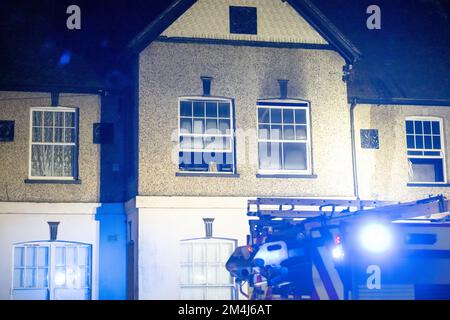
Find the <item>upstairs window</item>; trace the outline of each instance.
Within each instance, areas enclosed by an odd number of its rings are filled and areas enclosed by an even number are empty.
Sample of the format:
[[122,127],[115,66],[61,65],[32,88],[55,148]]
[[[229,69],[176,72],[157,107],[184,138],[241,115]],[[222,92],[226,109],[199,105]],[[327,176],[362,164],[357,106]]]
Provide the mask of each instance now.
[[261,101],[257,103],[258,117],[258,140],[259,162],[259,172],[262,174],[275,174],[279,173],[298,174],[311,174],[311,155],[310,132],[309,107],[308,103],[304,102],[289,102],[281,100],[279,101]]
[[39,179],[75,179],[77,166],[77,114],[76,109],[70,108],[52,107],[46,108],[33,108],[31,111],[31,123],[30,170],[29,174],[30,178]]
[[406,119],[406,136],[407,152],[409,168],[409,183],[445,183],[445,159],[443,137],[443,126],[442,119],[426,117],[411,117]]
[[214,98],[180,98],[179,103],[179,169],[183,171],[200,172],[235,173],[235,165],[234,152],[235,148],[234,139],[234,130],[232,101],[228,99]]
[[251,7],[229,6],[230,26],[230,33],[235,34],[244,34],[257,35],[257,7]]

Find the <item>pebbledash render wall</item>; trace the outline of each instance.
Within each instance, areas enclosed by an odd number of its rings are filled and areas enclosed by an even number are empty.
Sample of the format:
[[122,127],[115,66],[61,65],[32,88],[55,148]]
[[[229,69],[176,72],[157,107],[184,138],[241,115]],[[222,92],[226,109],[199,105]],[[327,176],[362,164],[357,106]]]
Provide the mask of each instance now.
[[[346,86],[342,79],[342,68],[345,62],[338,53],[331,50],[276,48],[164,42],[155,41],[139,54],[139,196],[298,196],[351,197],[353,193],[350,128]],[[178,150],[177,134],[178,130],[178,96],[202,95],[200,76],[213,76],[211,95],[232,98],[235,103],[237,170],[240,178],[176,177],[178,170],[177,154]],[[278,79],[288,79],[288,98],[296,98],[310,101],[313,173],[317,178],[300,179],[257,178],[258,164],[256,136],[257,120],[256,103],[258,99],[279,97]],[[241,132],[249,132],[252,139],[245,139]]]
[[28,178],[29,169],[30,121],[30,107],[51,107],[51,97],[50,93],[28,92],[16,92],[0,91],[0,120],[15,120],[15,136],[13,142],[0,142],[0,201],[25,201],[48,202],[99,202],[99,180],[100,176],[99,157],[100,151],[98,145],[92,143],[92,124],[100,121],[100,96],[93,94],[61,94],[59,100],[59,106],[79,107],[79,156],[78,163],[80,184],[28,184],[23,181]]
[[[366,199],[392,200],[399,201],[411,201],[427,197],[427,196],[441,194],[450,197],[450,187],[433,187],[425,186],[415,187],[407,186],[408,180],[408,166],[406,144],[405,118],[411,116],[424,116],[437,117],[443,119],[443,129],[446,161],[447,181],[449,181],[450,165],[450,111],[449,107],[435,106],[389,105],[358,105],[355,111],[356,149],[360,197]],[[379,129],[379,149],[361,149],[360,129]]]

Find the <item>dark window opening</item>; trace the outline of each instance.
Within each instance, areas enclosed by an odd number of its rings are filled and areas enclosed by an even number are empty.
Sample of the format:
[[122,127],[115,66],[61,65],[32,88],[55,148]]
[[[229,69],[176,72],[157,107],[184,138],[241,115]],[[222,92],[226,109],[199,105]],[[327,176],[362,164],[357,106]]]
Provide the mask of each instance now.
[[230,20],[230,33],[235,34],[250,34],[257,35],[257,7],[246,7],[230,6],[229,10]]

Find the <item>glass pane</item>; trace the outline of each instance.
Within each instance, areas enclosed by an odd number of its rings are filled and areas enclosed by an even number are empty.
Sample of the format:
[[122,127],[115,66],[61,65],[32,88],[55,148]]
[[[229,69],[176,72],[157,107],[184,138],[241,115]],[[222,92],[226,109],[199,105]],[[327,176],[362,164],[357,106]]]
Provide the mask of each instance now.
[[181,118],[180,121],[180,132],[183,133],[192,133],[192,118]]
[[206,271],[205,266],[201,265],[194,265],[192,268],[192,284],[206,284]]
[[75,146],[64,146],[63,148],[64,152],[63,165],[63,171],[62,175],[66,177],[70,177],[74,176],[73,166],[74,158]]
[[437,121],[433,121],[432,124],[432,133],[435,134],[440,134],[440,123]]
[[407,135],[407,148],[414,148],[415,146],[415,142],[414,135]]
[[38,127],[33,127],[32,130],[32,141],[35,142],[42,142],[42,132],[43,132],[42,128]]
[[76,138],[75,129],[65,129],[65,142],[68,143],[74,143]]
[[53,153],[54,159],[53,176],[57,177],[64,176],[64,169],[65,165],[64,160],[64,151],[63,146],[57,145],[55,145],[54,148],[54,155]]
[[192,284],[191,281],[192,266],[181,266],[180,283],[182,285],[187,285]]
[[296,109],[295,112],[295,123],[298,124],[306,124],[306,110],[302,109]]
[[55,142],[64,142],[63,138],[64,130],[63,128],[56,128],[55,131]]
[[48,247],[40,247],[38,248],[37,249],[37,265],[40,267],[47,267],[48,265]]
[[25,249],[22,247],[16,247],[14,250],[14,266],[23,267],[24,265],[24,253]]
[[181,299],[186,300],[202,300],[206,298],[206,288],[200,288],[202,287],[198,288],[182,288],[181,291]]
[[194,118],[193,122],[194,124],[194,131],[192,131],[196,134],[203,134],[205,129],[205,120],[203,119],[198,118]]
[[14,269],[14,278],[13,282],[15,283],[12,285],[16,288],[20,288],[24,287],[24,269]]
[[205,103],[203,102],[194,102],[193,104],[194,116],[197,117],[204,117],[205,115]]
[[422,135],[417,136],[416,134],[415,138],[416,148],[420,149],[424,148],[423,137]]
[[54,112],[44,112],[44,126],[51,127],[55,126],[54,125]]
[[56,267],[55,270],[54,280],[55,286],[60,287],[65,286],[66,284],[66,271],[65,267]]
[[431,136],[425,135],[427,136],[424,136],[425,149],[432,149],[432,140]]
[[270,125],[259,125],[259,139],[269,139],[270,131]]
[[414,134],[414,128],[413,121],[406,121],[406,133],[409,134]]
[[63,127],[64,125],[64,113],[62,112],[55,112],[55,126],[58,127]]
[[282,138],[282,126],[280,125],[272,125],[271,128],[271,139],[274,140],[281,140]]
[[266,108],[258,108],[258,122],[261,123],[270,123],[270,116],[269,111],[270,113],[270,109]]
[[89,282],[89,272],[87,268],[83,267],[81,268],[79,268],[79,286],[82,288],[86,288],[90,287]]
[[207,284],[213,285],[215,284],[219,284],[221,282],[218,282],[218,267],[214,266],[209,266],[208,265],[206,274],[207,276],[207,280],[206,278]]
[[307,138],[307,126],[305,125],[297,125],[296,128],[296,139],[299,140],[306,140]]
[[441,149],[441,141],[440,136],[433,136],[433,149]]
[[78,265],[85,266],[89,266],[89,248],[87,247],[79,247],[78,250]]
[[283,143],[284,167],[285,170],[307,170],[307,159],[306,144],[302,143]]
[[206,116],[209,117],[217,117],[218,115],[218,106],[216,102],[206,102]]
[[225,243],[221,244],[220,252],[219,261],[225,263],[227,262],[230,256],[234,250],[234,245],[231,243]]
[[287,140],[295,140],[294,126],[289,125],[285,125],[284,128],[284,139]]
[[66,264],[67,266],[71,266],[75,265],[76,261],[76,247],[74,247],[70,246],[66,247]]
[[218,133],[218,129],[217,120],[215,119],[207,119],[206,122],[206,133],[209,134],[216,134]]
[[217,284],[233,284],[232,279],[229,272],[226,270],[225,266],[222,266],[217,269]]
[[193,255],[193,263],[204,263],[204,262],[206,258],[206,245],[203,243],[195,243],[192,245]]
[[36,269],[25,269],[25,287],[35,287],[36,285]]
[[281,169],[281,143],[262,142],[258,144],[259,160],[259,168],[269,170],[277,170]]
[[442,159],[437,159],[409,158],[409,178],[411,182],[444,182],[443,171],[443,163]]
[[44,142],[54,142],[53,133],[54,129],[52,128],[44,128]]
[[429,121],[423,121],[423,130],[424,134],[431,134],[431,122]]
[[415,127],[415,134],[421,134],[423,133],[422,126],[422,121],[414,121]]
[[56,250],[56,265],[59,266],[64,266],[65,264],[65,248],[63,247],[57,247]]
[[230,134],[230,120],[226,119],[219,119],[219,130],[221,134]]
[[281,115],[281,109],[271,109],[271,123],[280,123],[282,122]]
[[26,253],[26,266],[28,267],[32,267],[36,265],[36,260],[35,262],[36,254],[36,248],[32,247],[27,247],[25,251]]
[[74,128],[75,126],[75,112],[65,112],[65,128],[70,127]]
[[180,104],[180,115],[182,116],[186,116],[191,117],[192,115],[192,102],[188,101],[181,101]]
[[230,103],[219,103],[218,106],[219,113],[219,117],[224,118],[230,118]]
[[283,123],[294,123],[294,110],[292,109],[283,109]]
[[180,139],[180,148],[185,150],[192,149],[193,145],[193,138],[189,137],[181,136]]
[[193,138],[193,148],[196,149],[204,149],[204,147],[203,138]]
[[208,137],[204,139],[204,145],[206,149],[219,150],[224,150],[228,149],[228,144],[227,138],[219,137]]
[[42,145],[32,145],[32,161],[31,166],[32,164],[31,172],[32,176],[52,176],[52,146]]
[[40,268],[36,271],[38,271],[37,278],[37,287],[42,288],[47,288],[48,286],[48,269],[46,268]]
[[208,288],[207,291],[207,299],[210,300],[228,300],[232,299],[231,290],[231,288],[227,287],[215,287],[211,288]]
[[32,125],[35,126],[42,126],[42,112],[40,111],[33,111],[33,116]]
[[221,244],[209,243],[207,249],[207,262],[209,263],[213,263],[218,262],[218,257],[220,248],[219,245]]

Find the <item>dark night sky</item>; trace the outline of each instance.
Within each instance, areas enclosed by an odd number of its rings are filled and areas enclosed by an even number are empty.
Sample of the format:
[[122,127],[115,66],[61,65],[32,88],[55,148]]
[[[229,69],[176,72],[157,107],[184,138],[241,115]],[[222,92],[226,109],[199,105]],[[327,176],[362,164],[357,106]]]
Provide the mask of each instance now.
[[[96,0],[85,1],[71,0],[0,0],[0,86],[15,84],[26,85],[35,84],[57,84],[95,86],[103,85],[105,79],[113,79],[117,72],[115,63],[129,41],[173,1],[137,0],[118,1]],[[450,0],[310,0],[364,53],[364,58],[354,66],[357,71],[350,86],[350,92],[366,95],[418,98],[450,98]],[[66,8],[71,4],[80,5],[82,13],[82,31],[70,31],[66,29]],[[370,31],[366,28],[366,7],[372,4],[380,5],[382,12],[382,30]],[[70,55],[70,62],[62,67],[59,63],[63,54]]]

